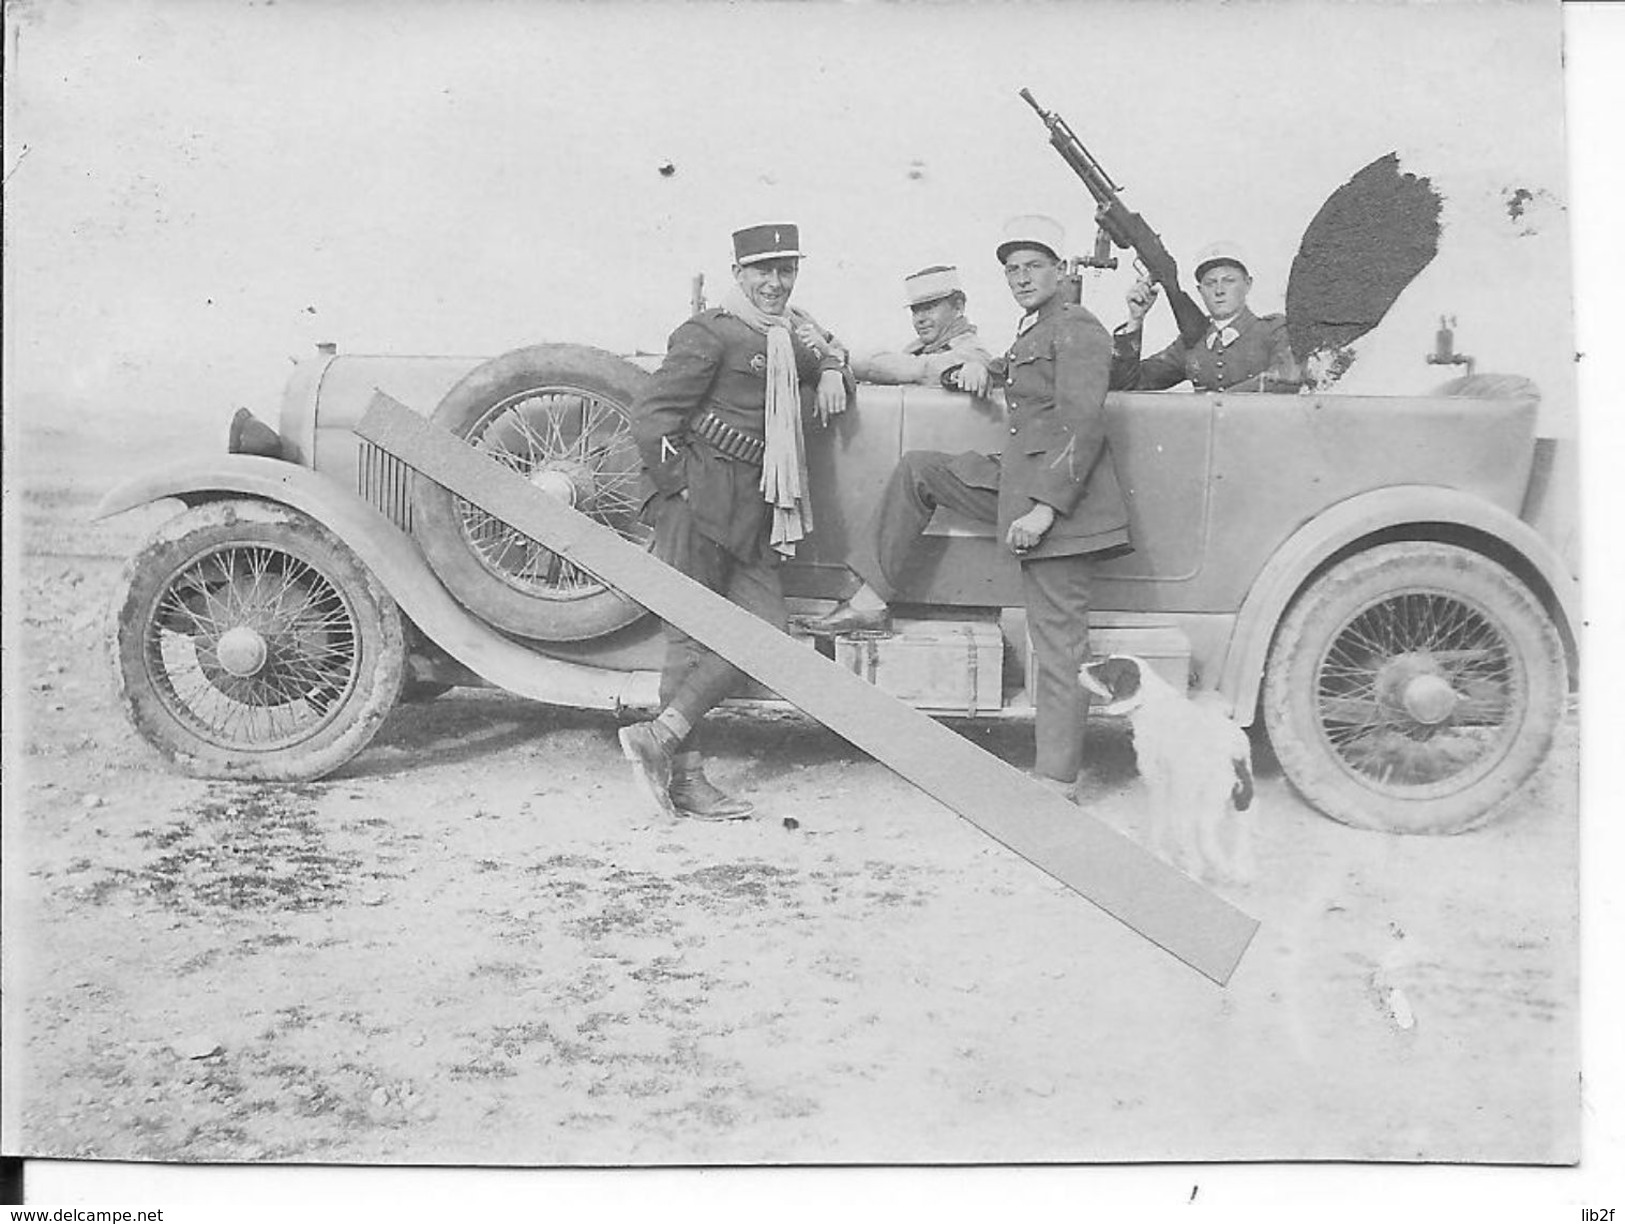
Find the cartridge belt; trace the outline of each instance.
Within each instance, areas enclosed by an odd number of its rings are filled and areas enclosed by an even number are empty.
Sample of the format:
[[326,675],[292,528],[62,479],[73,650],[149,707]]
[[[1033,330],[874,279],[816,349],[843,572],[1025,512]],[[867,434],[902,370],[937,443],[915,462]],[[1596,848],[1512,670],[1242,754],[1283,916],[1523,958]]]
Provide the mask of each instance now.
[[708,409],[690,423],[689,430],[705,440],[725,455],[753,464],[760,464],[765,450],[765,442],[724,421]]

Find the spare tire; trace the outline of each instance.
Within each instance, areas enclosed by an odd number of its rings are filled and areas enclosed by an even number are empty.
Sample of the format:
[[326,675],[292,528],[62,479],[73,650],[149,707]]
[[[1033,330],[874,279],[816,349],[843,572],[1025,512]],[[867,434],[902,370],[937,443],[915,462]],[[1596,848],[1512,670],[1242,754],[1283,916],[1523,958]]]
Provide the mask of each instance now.
[[[545,344],[515,350],[476,367],[448,392],[430,419],[622,536],[648,547],[648,530],[639,522],[641,461],[631,432],[631,406],[650,375],[619,356],[583,345]],[[541,641],[574,641],[598,637],[623,627],[645,614],[642,607],[537,542],[428,479],[414,481],[412,530],[432,568],[451,594],[477,617],[509,633]]]

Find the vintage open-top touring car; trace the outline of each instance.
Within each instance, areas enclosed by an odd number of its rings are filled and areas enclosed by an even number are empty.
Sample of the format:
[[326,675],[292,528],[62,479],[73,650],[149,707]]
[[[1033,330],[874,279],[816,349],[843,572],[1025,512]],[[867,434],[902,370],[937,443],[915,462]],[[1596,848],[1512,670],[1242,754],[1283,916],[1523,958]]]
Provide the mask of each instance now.
[[[1542,762],[1565,710],[1575,651],[1576,585],[1558,552],[1538,530],[1550,442],[1535,439],[1536,399],[1524,380],[1481,376],[1458,379],[1428,397],[1114,392],[1107,401],[1111,447],[1131,509],[1133,553],[1101,564],[1091,621],[1095,649],[1140,654],[1177,682],[1217,691],[1244,725],[1261,719],[1288,779],[1317,808],[1350,824],[1403,831],[1452,832],[1479,823]],[[635,541],[642,539],[638,458],[627,413],[654,360],[548,343],[494,358],[349,356],[324,345],[291,376],[276,430],[239,412],[226,454],[181,461],[116,488],[99,507],[104,515],[168,497],[185,505],[129,563],[116,603],[116,675],[136,730],[182,769],[204,775],[289,781],[326,775],[364,748],[397,701],[459,685],[490,685],[559,705],[632,710],[653,706],[662,650],[658,620],[589,573],[410,469],[353,430],[379,389],[527,477],[536,488]],[[940,716],[1029,717],[1028,656],[1016,563],[984,526],[937,516],[891,638],[842,639],[818,648],[917,707]],[[843,593],[845,555],[902,451],[915,448],[998,451],[1005,431],[1000,404],[940,388],[861,386],[853,410],[807,433],[817,532],[783,572],[792,606],[815,612]]]

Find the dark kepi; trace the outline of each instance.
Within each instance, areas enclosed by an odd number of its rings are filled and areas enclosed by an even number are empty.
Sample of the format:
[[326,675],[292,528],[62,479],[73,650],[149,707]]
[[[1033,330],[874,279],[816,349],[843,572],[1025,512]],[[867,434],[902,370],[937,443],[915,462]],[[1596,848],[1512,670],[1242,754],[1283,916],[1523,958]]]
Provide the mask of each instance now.
[[757,225],[736,231],[732,234],[736,264],[745,265],[769,259],[800,257],[798,227],[793,224],[780,223]]

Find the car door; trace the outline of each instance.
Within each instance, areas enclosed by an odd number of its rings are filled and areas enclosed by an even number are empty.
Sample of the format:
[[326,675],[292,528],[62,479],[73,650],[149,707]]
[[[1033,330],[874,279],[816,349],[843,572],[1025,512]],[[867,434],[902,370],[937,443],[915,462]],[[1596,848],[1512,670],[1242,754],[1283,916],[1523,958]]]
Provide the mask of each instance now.
[[[933,387],[862,386],[854,409],[825,427],[808,426],[808,455],[814,515],[813,541],[785,571],[787,594],[838,598],[849,584],[844,563],[881,498],[886,482],[905,450],[999,454],[1007,434],[1002,396],[982,399]],[[1179,590],[1200,574],[1209,525],[1213,414],[1212,397],[1182,393],[1112,393],[1106,401],[1111,453],[1129,506],[1134,553],[1102,565],[1100,607],[1123,611],[1179,606]],[[995,540],[995,526],[940,509],[931,521],[904,584],[900,602],[967,607],[1018,606],[1021,602],[1019,571],[1012,555]]]

